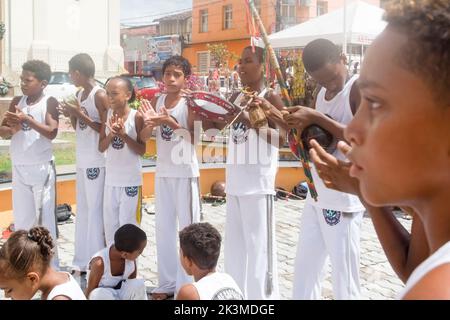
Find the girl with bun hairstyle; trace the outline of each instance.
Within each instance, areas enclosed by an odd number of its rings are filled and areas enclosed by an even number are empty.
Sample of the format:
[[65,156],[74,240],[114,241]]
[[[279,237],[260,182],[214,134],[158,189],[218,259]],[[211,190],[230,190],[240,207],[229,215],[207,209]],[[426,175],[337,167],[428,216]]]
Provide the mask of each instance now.
[[50,265],[54,252],[54,245],[53,240],[48,230],[43,227],[33,227],[29,231],[21,230],[13,233],[0,250],[0,289],[3,289],[6,298],[11,298],[15,300],[31,300],[35,294],[40,290],[42,300],[87,300],[78,284],[75,280],[69,273],[56,271]]

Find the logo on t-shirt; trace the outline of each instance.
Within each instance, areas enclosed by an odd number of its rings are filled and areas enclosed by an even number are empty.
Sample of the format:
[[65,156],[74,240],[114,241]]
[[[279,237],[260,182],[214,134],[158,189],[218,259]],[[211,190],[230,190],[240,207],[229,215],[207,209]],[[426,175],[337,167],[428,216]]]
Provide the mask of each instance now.
[[135,197],[138,193],[138,187],[136,186],[132,187],[127,187],[125,188],[125,192],[128,197]]
[[163,140],[167,141],[171,141],[172,139],[173,134],[174,130],[168,126],[164,124],[162,124],[160,129],[161,133],[161,136]]
[[[21,123],[21,129],[24,131],[30,131],[31,129],[31,128],[28,122],[26,121],[25,121]],[[33,119],[34,119],[32,115],[31,114],[27,114],[28,116],[29,117]]]
[[247,127],[244,123],[240,122],[233,124],[231,132],[232,136],[232,140],[235,144],[239,144],[244,143],[248,140],[249,131]]
[[98,178],[99,177],[100,169],[98,168],[90,168],[86,169],[86,174],[88,179],[90,180],[94,180]]
[[323,209],[323,213],[326,223],[331,226],[338,224],[340,220],[341,214],[341,212],[339,211],[327,209]]
[[[79,121],[79,127],[81,130],[85,130],[87,128],[87,124],[84,121],[80,120]],[[89,116],[87,109],[85,107],[81,107],[81,109],[82,113],[86,115],[88,118]]]
[[226,287],[227,288],[222,288],[220,289],[213,295],[212,300],[244,300],[242,295],[236,290],[234,288]]
[[123,148],[124,146],[124,141],[120,138],[118,136],[114,136],[112,142],[112,147],[115,149],[119,150]]

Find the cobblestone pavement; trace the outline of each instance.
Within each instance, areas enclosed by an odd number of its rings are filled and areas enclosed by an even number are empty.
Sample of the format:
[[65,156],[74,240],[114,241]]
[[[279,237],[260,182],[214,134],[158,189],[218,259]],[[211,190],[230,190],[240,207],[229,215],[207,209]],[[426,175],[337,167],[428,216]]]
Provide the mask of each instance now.
[[[380,245],[369,217],[366,215],[363,220],[361,238],[361,263],[360,267],[361,277],[361,289],[362,299],[394,299],[403,285],[390,266]],[[280,200],[275,202],[275,211],[277,223],[276,228],[280,289],[281,299],[290,299],[292,295],[294,262],[299,231],[299,225],[301,220],[304,201],[298,200]],[[148,235],[148,244],[138,262],[139,276],[144,278],[149,291],[157,285],[157,272],[155,234],[154,229],[155,215],[143,212],[142,227]],[[74,249],[73,243],[75,227],[74,218],[67,223],[59,225],[60,235],[58,245],[61,264],[62,269],[70,270]],[[225,224],[225,204],[216,206],[209,204],[203,204],[204,220],[216,226],[223,236]],[[325,268],[327,276],[323,282],[323,299],[333,299],[330,271],[331,267],[328,261]],[[411,221],[403,218],[399,215],[400,222],[410,231]],[[223,247],[219,262],[219,269],[223,270]],[[4,293],[0,292],[0,299]],[[82,286],[86,285],[82,281]]]

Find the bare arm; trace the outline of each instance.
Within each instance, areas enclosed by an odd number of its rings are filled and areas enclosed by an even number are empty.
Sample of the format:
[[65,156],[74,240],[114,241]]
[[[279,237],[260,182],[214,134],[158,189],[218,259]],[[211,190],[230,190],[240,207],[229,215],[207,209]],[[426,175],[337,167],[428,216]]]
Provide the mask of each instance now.
[[[188,128],[186,128],[189,132],[190,137],[190,141],[192,145],[196,145],[199,142],[198,139],[200,139],[201,127],[197,128],[195,128],[195,125],[196,117],[192,110],[189,107],[188,112]],[[194,131],[197,129],[197,132]],[[197,139],[196,141],[195,139],[196,137]]]
[[[315,165],[318,173],[326,186],[333,189],[358,195],[370,214],[378,237],[382,247],[392,267],[402,281],[406,282],[413,270],[423,261],[429,256],[430,252],[427,239],[424,230],[422,222],[417,215],[411,212],[414,217],[410,234],[399,222],[390,208],[378,208],[365,203],[363,198],[360,192],[358,180],[349,176],[349,171],[350,163],[344,162],[327,153],[317,142],[311,141],[312,148],[310,152],[311,158]],[[350,151],[350,147],[344,143],[340,142],[338,146],[341,151],[345,154]]]
[[314,124],[319,126],[332,134],[335,139],[339,141],[345,141],[344,135],[344,131],[345,125],[342,124],[332,119],[326,115],[313,109],[306,107],[298,106],[287,108],[288,114],[284,115],[284,119],[289,127],[297,129],[301,132],[307,127]]
[[99,151],[103,153],[104,152],[107,150],[114,136],[112,132],[110,131],[107,135],[106,132],[106,120],[101,126],[99,140]]
[[266,140],[270,144],[277,145],[281,147],[285,144],[287,137],[287,130],[288,128],[283,118],[282,110],[286,109],[284,104],[280,96],[272,92],[267,98],[268,108],[263,108],[264,111],[269,123],[269,127],[271,128],[271,134],[266,136],[270,138]]
[[137,276],[137,265],[136,261],[134,261],[135,269],[130,275],[128,278],[129,279],[135,279]]
[[[100,132],[101,128],[101,123],[96,122],[92,120],[89,116],[84,113],[79,105],[73,105],[66,103],[62,103],[65,110],[69,113],[72,126],[76,129],[76,125],[78,121],[82,121],[88,126],[97,132]],[[95,105],[99,113],[101,120],[102,118],[102,114],[106,114],[108,107],[108,101],[106,93],[102,89],[96,92],[94,99],[95,99]]]
[[74,130],[76,130],[77,124],[77,117],[70,115],[69,118],[72,126]]
[[424,231],[423,225],[419,217],[414,213],[413,220],[410,234],[397,219],[390,208],[378,208],[365,204],[366,207],[371,216],[374,227],[382,247],[392,267],[401,280],[405,283],[416,267],[428,257],[430,253],[428,243]]
[[200,300],[200,298],[197,290],[194,285],[190,284],[185,284],[187,285],[182,286],[179,291],[177,295],[176,300]]
[[[14,129],[12,127],[10,123],[9,125],[6,117],[4,117],[1,123],[0,128],[0,136],[6,139],[10,138],[14,133]],[[12,113],[16,113],[16,108],[15,108],[18,104],[21,98],[20,96],[18,97],[14,97],[10,103],[8,111]]]
[[11,128],[9,126],[3,125],[5,126],[0,126],[0,137],[7,139],[11,137],[13,133],[12,132]]
[[94,289],[98,287],[102,276],[104,272],[104,263],[102,259],[103,258],[97,257],[90,262],[90,270],[88,282],[85,294],[88,299],[90,294]]
[[39,133],[45,137],[51,140],[55,139],[57,137],[59,121],[58,104],[57,100],[52,97],[47,100],[47,111],[45,121],[45,125],[38,122],[33,119],[27,121],[31,128],[36,130]]
[[97,132],[100,132],[101,128],[101,124],[102,122],[103,124],[106,120],[106,115],[108,108],[109,102],[108,104],[108,99],[106,93],[102,90],[98,90],[95,95],[94,99],[95,103],[95,107],[97,108],[100,118],[101,123],[93,121],[92,119],[87,116],[82,112],[79,113],[77,118],[85,123],[90,127]]

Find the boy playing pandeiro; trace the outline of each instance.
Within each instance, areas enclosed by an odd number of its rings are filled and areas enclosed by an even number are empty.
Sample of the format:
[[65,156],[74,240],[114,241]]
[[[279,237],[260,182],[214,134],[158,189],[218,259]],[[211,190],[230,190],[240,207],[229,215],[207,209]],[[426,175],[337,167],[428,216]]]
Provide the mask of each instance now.
[[221,235],[210,223],[194,223],[180,231],[179,235],[180,243],[180,255],[181,263],[186,272],[194,277],[195,282],[191,284],[185,284],[180,290],[177,296],[177,300],[243,300],[243,294],[236,283],[231,276],[225,273],[217,272],[216,268],[220,253],[221,243]]
[[147,300],[146,287],[143,279],[136,279],[137,271],[137,267],[136,260],[142,253],[147,244],[147,238],[145,232],[138,227],[132,224],[125,224],[118,229],[114,236],[114,243],[108,246],[94,255],[90,263],[90,270],[86,295],[91,300]]
[[69,62],[69,74],[75,86],[83,88],[77,94],[77,100],[62,104],[64,114],[69,116],[76,133],[77,195],[77,209],[75,235],[75,251],[72,266],[82,272],[86,272],[90,257],[105,246],[103,223],[103,199],[105,176],[105,154],[98,151],[100,124],[105,122],[108,103],[106,92],[94,82],[95,68],[95,63],[89,55],[83,53],[73,56]]
[[151,137],[152,130],[156,127],[157,156],[155,179],[156,235],[159,287],[154,290],[152,298],[157,300],[166,299],[176,293],[183,284],[191,282],[191,278],[186,274],[181,266],[177,251],[176,236],[178,228],[183,228],[191,223],[198,222],[200,218],[200,200],[198,183],[199,169],[194,146],[194,116],[188,107],[181,90],[185,88],[187,78],[191,73],[191,66],[188,60],[180,56],[173,56],[163,64],[163,81],[167,88],[167,93],[153,99],[151,103],[145,102],[140,110],[145,120],[145,127],[142,132],[141,137],[144,142]]
[[[12,163],[12,178],[13,210],[15,230],[27,230],[37,225],[43,225],[49,230],[53,238],[56,239],[55,192],[55,184],[56,178],[52,150],[52,141],[57,136],[58,128],[58,103],[55,98],[45,95],[44,90],[50,80],[51,74],[50,66],[45,62],[37,60],[31,60],[22,65],[21,84],[23,96],[14,97],[7,112],[0,128],[0,132],[3,137],[11,136],[10,152]],[[58,260],[56,254],[52,264],[58,268]]]

